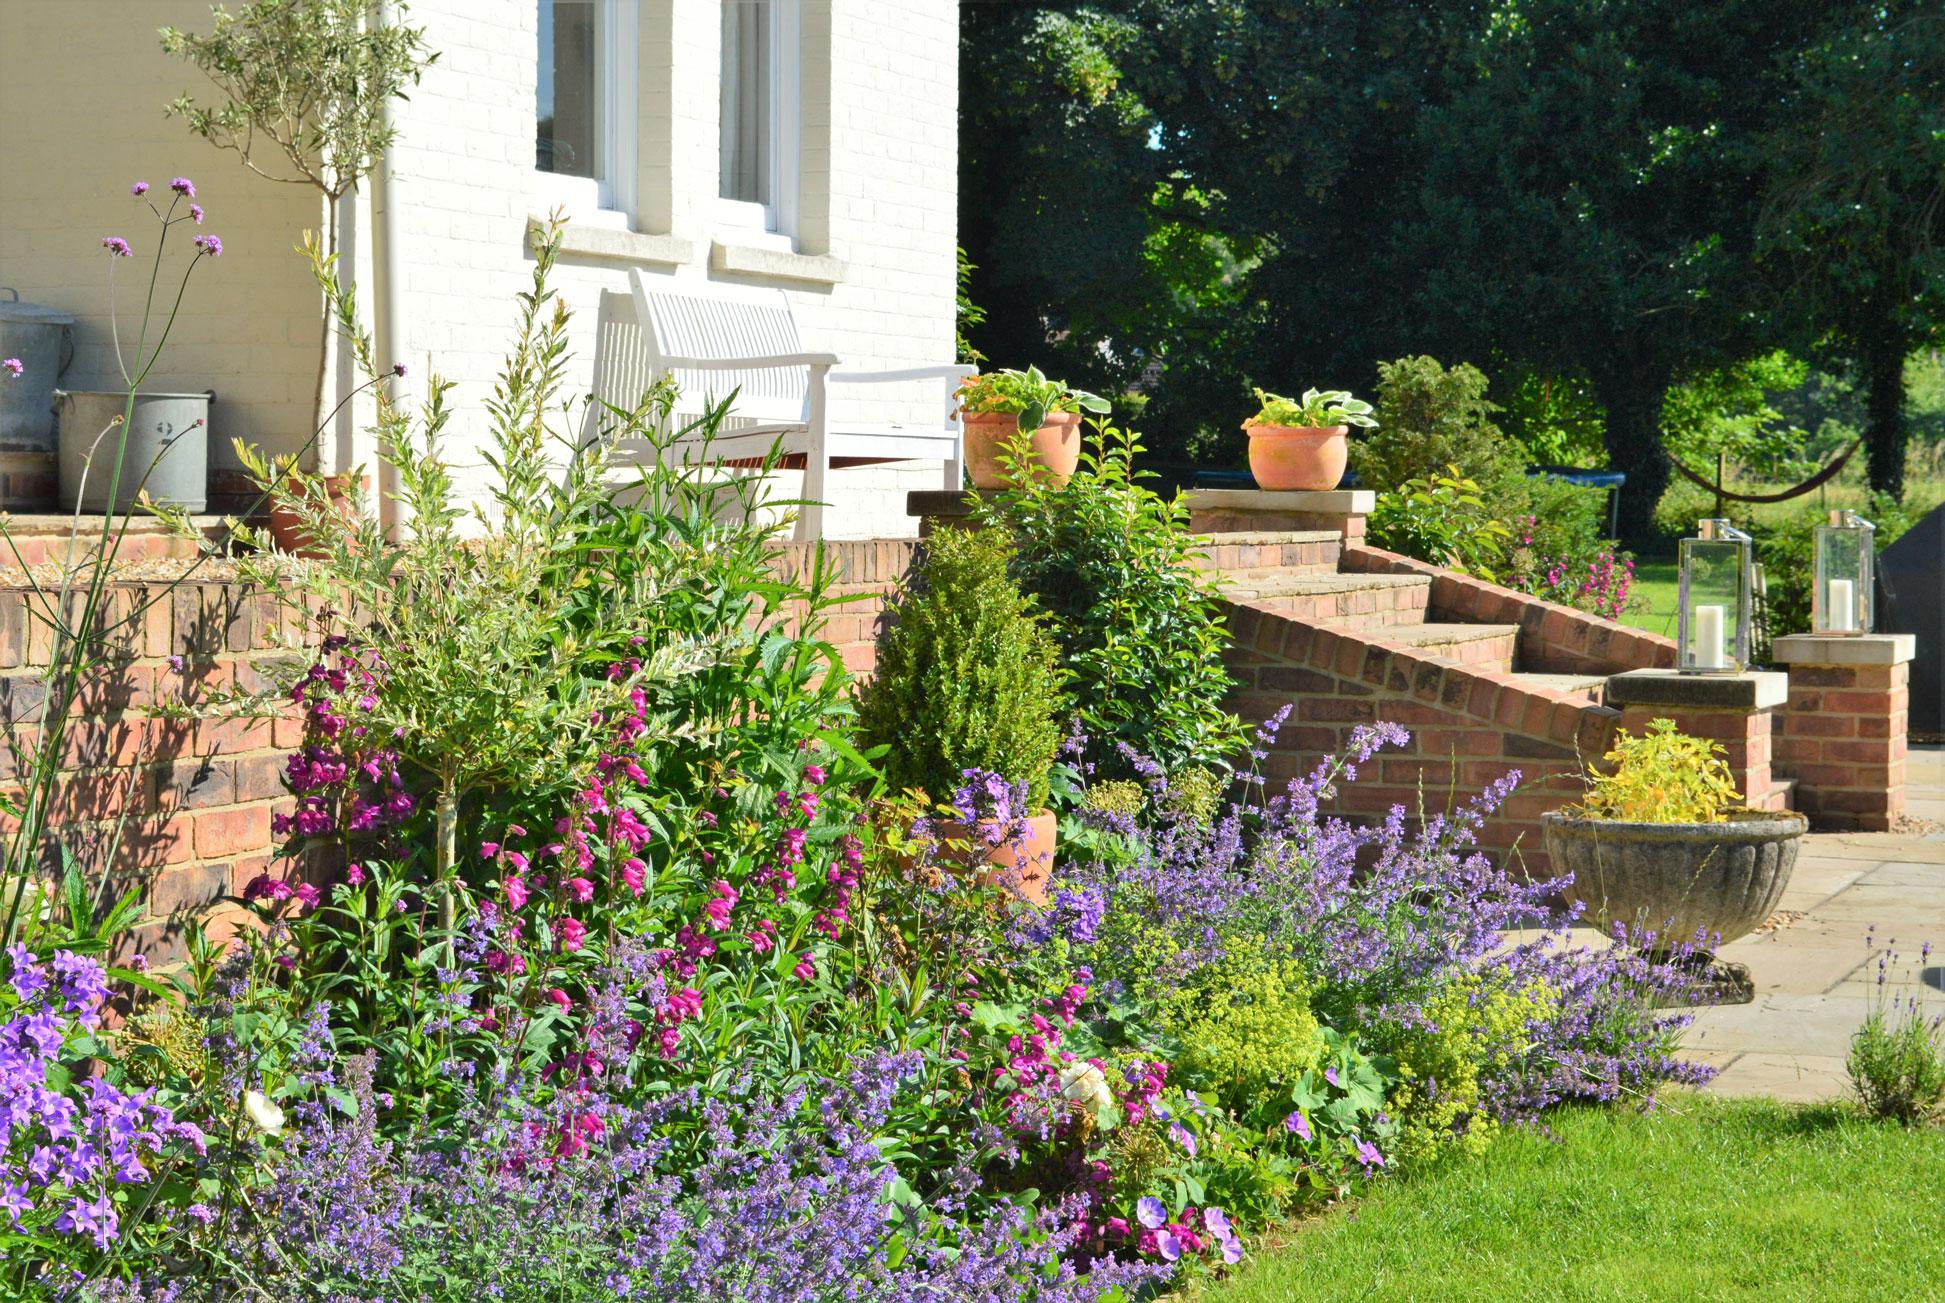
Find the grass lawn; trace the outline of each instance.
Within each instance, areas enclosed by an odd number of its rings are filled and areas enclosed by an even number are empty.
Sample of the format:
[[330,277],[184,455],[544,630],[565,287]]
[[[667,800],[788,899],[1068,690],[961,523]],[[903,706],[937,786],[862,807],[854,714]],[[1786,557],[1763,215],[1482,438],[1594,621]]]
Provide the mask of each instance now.
[[1673,639],[1676,632],[1676,614],[1678,602],[1678,565],[1674,559],[1636,561],[1631,593],[1647,598],[1643,609],[1626,611],[1620,616],[1621,623]]
[[1945,1298],[1945,1131],[1872,1123],[1846,1108],[1685,1097],[1647,1117],[1628,1110],[1580,1109],[1554,1119],[1555,1140],[1521,1130],[1502,1135],[1484,1158],[1381,1188],[1362,1202],[1303,1226],[1280,1248],[1260,1252],[1233,1280],[1207,1290],[1207,1303],[1280,1303],[1310,1300],[1434,1303],[1445,1300],[1556,1300],[1563,1303],[1690,1303],[1696,1300],[1913,1300]]

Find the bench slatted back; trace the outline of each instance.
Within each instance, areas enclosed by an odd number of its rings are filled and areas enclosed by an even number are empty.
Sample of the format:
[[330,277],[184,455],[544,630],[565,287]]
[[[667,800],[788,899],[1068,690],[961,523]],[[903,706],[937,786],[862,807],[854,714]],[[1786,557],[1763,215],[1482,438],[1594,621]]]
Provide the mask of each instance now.
[[720,370],[669,369],[661,360],[667,357],[718,359],[798,353],[803,351],[790,303],[782,291],[713,286],[708,294],[684,284],[653,282],[630,269],[636,320],[649,379],[671,373],[682,393],[677,412],[685,416],[699,415],[707,401],[736,393],[733,417],[766,421],[797,421],[805,418],[808,383],[807,367]]

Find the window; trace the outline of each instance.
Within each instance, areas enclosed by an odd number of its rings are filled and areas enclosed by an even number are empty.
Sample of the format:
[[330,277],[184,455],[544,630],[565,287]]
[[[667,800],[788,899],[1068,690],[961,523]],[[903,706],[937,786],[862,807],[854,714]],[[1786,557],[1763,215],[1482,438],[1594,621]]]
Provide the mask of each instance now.
[[771,232],[787,240],[795,228],[798,110],[798,28],[796,0],[723,0],[722,39],[719,224],[743,232]]
[[538,53],[536,115],[536,168],[541,178],[540,197],[544,205],[566,207],[573,220],[625,225],[633,203],[636,160],[634,145],[635,102],[636,0],[538,0]]

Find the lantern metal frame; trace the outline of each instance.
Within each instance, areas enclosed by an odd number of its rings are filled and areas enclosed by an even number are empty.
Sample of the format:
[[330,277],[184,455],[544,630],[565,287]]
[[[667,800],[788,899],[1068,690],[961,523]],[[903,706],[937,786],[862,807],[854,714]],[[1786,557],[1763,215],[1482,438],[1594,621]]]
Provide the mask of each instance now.
[[[1677,668],[1683,674],[1741,673],[1751,662],[1751,634],[1754,600],[1754,540],[1726,519],[1709,518],[1698,521],[1696,537],[1680,541]],[[1725,608],[1733,606],[1733,619]]]
[[1813,535],[1812,633],[1824,636],[1859,636],[1871,633],[1874,621],[1875,525],[1851,510],[1830,511],[1828,524],[1815,527]]

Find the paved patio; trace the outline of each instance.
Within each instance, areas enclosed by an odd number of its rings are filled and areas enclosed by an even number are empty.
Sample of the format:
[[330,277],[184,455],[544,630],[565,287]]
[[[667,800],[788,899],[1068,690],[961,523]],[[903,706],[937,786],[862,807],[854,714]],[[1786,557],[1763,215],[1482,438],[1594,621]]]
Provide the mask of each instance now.
[[[1927,995],[1945,1011],[1945,833],[1937,832],[1924,835],[1837,833],[1809,835],[1780,909],[1802,915],[1766,935],[1746,937],[1723,948],[1721,955],[1749,966],[1758,995],[1750,1005],[1709,1008],[1699,1014],[1686,1039],[1693,1055],[1722,1069],[1712,1088],[1722,1094],[1762,1094],[1793,1100],[1828,1098],[1847,1091],[1843,1065],[1851,1037],[1865,1015],[1875,987],[1877,955],[1893,941],[1899,957],[1893,981],[1919,982],[1918,953],[1922,942],[1932,942],[1933,956],[1923,976]],[[1909,752],[1907,815],[1945,824],[1945,748],[1925,747]],[[1867,932],[1874,924],[1876,949],[1867,947]]]

